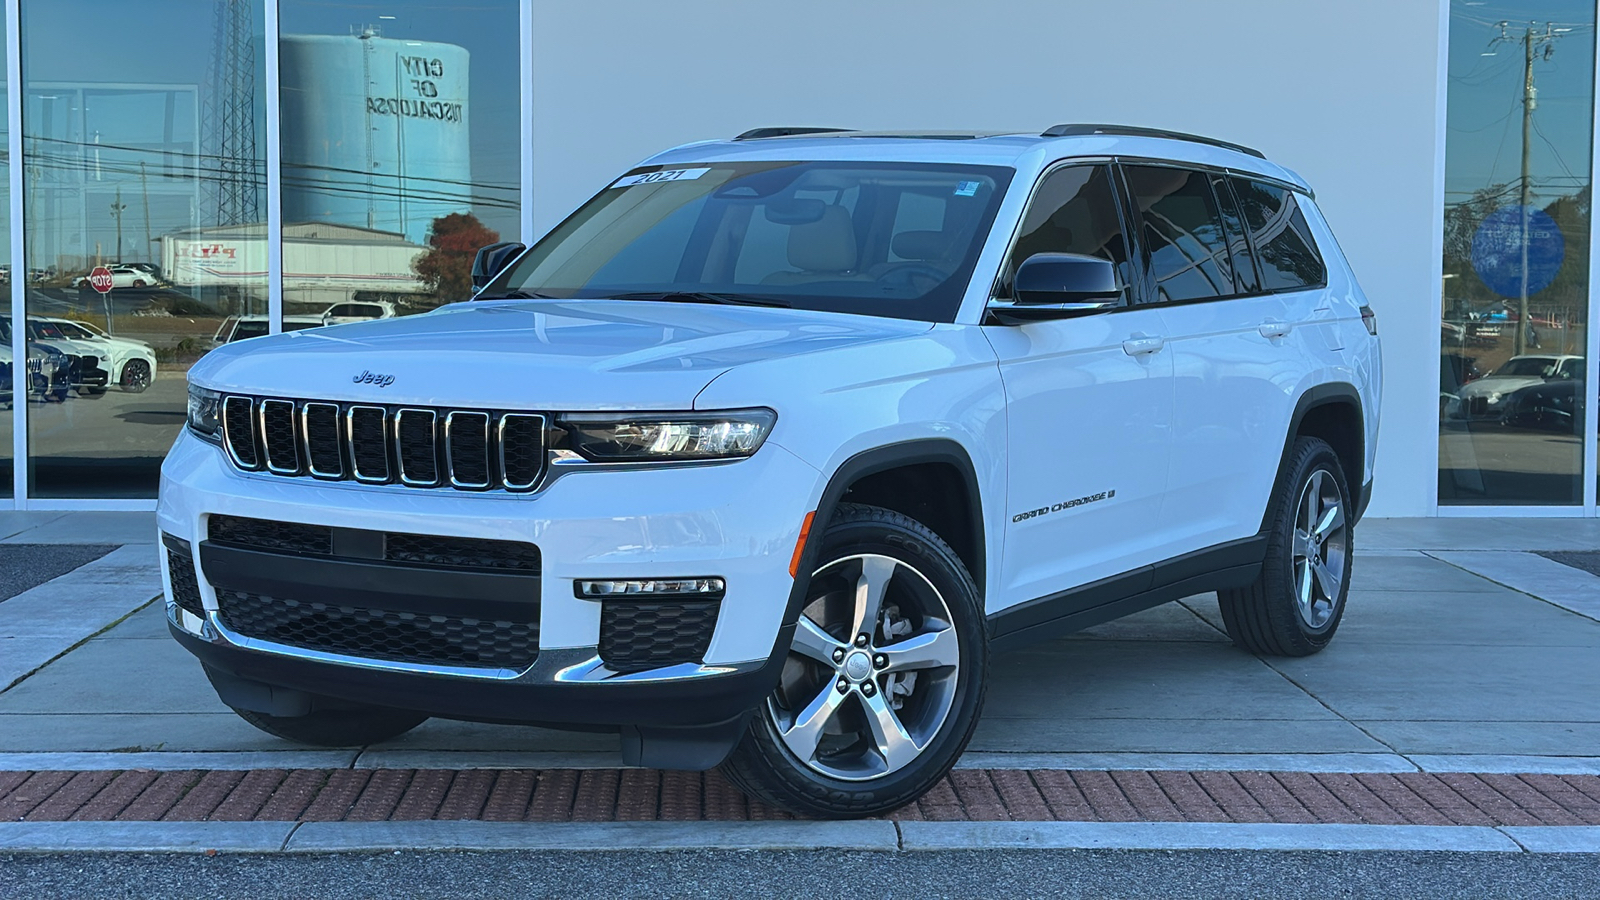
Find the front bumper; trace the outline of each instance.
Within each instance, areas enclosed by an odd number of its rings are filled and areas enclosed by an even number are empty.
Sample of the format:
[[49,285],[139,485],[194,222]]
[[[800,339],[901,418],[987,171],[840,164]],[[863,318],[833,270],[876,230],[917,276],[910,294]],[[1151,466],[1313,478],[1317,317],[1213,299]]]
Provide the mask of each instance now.
[[[360,485],[239,472],[226,462],[220,449],[184,433],[163,465],[159,530],[183,542],[196,574],[197,617],[174,600],[172,566],[163,552],[169,625],[176,638],[211,670],[220,690],[228,680],[343,702],[412,709],[440,717],[559,726],[645,728],[704,728],[738,721],[772,689],[792,627],[788,565],[805,513],[815,506],[821,474],[773,443],[748,460],[723,465],[567,474],[533,495]],[[388,661],[355,653],[324,653],[231,632],[220,612],[217,583],[228,589],[382,608],[385,595],[416,614],[492,616],[459,604],[525,601],[537,605],[537,657],[526,669],[476,668]],[[379,562],[345,573],[335,561],[256,560],[208,541],[208,519],[215,514],[364,531],[376,530],[534,544],[542,560],[538,575],[515,584],[447,573],[383,569]],[[600,660],[601,603],[575,595],[575,579],[683,578],[721,577],[727,586],[708,647],[698,661],[639,671],[614,671]]]

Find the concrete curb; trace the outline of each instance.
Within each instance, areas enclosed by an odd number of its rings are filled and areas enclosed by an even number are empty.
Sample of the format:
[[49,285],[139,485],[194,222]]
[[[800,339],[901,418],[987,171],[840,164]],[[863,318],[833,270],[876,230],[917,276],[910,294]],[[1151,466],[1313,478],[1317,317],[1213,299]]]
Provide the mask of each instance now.
[[341,769],[351,767],[359,751],[352,750],[294,751],[213,751],[198,752],[176,751],[126,752],[0,752],[0,771],[106,771],[129,770],[174,771],[178,770],[229,771],[268,769]]
[[1471,826],[1405,826],[1318,824],[1146,823],[1001,822],[983,823],[947,822],[902,822],[903,849],[910,851],[945,851],[967,849],[1278,850],[1521,852],[1519,844],[1494,828]]
[[0,853],[107,852],[357,852],[479,850],[571,851],[788,850],[835,849],[874,852],[932,852],[1033,849],[1214,850],[1373,852],[1413,851],[1600,854],[1600,827],[1512,827],[1304,824],[1004,822],[900,822],[867,820],[843,822],[689,822],[515,823],[439,821],[350,823],[216,822],[96,823],[92,822],[0,823]]
[[969,751],[957,762],[956,769],[1036,769],[1182,771],[1283,771],[1329,773],[1406,773],[1418,771],[1419,767],[1404,755],[1383,753],[1271,754],[1232,753],[1136,753],[1114,752],[1090,753],[1016,753]]

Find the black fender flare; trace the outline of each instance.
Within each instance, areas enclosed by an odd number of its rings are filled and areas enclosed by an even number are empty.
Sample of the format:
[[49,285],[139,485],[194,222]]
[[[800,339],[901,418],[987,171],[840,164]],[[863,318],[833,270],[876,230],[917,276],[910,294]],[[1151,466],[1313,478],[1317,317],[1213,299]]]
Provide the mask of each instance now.
[[[1282,466],[1289,453],[1306,415],[1315,408],[1335,405],[1347,405],[1353,408],[1358,420],[1356,439],[1357,445],[1356,459],[1360,469],[1364,469],[1366,457],[1365,413],[1360,393],[1354,385],[1346,382],[1331,382],[1312,386],[1300,395],[1291,418],[1280,457],[1279,473],[1258,533],[1266,533],[1272,512],[1272,504],[1281,489]],[[1365,484],[1349,484],[1357,508],[1353,517],[1352,526],[1358,522],[1365,505],[1361,500]],[[1358,481],[1363,473],[1359,470],[1355,473]]]

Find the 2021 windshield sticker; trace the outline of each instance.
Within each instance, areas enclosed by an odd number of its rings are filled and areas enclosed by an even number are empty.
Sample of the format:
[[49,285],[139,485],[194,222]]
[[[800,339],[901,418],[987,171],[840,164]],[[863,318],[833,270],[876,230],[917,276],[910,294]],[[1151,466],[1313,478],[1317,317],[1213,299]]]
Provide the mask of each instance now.
[[675,181],[690,180],[697,179],[710,171],[709,167],[697,168],[664,170],[623,177],[612,184],[610,188],[620,188],[649,185]]
[[1053,513],[1062,511],[1115,497],[1115,490],[1111,489],[1090,495],[1017,514],[1012,519],[1013,524]]

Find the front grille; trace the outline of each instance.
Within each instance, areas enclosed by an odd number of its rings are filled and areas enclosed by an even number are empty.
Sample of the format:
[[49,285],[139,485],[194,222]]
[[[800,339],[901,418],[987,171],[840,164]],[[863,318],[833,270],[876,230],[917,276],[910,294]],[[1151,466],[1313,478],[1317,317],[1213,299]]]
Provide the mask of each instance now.
[[[388,562],[425,568],[502,571],[538,575],[541,570],[541,555],[537,545],[515,541],[393,532],[378,532],[214,514],[208,517],[207,531],[209,541],[232,547],[263,552],[359,559],[381,559]],[[381,548],[381,557],[377,551],[353,553],[339,550],[335,531],[354,536],[348,545],[360,548]]]
[[173,602],[182,609],[200,618],[204,618],[204,610],[189,542],[164,534],[163,541],[167,555],[170,583]]
[[531,608],[531,621],[517,622],[484,620],[298,601],[239,591],[218,590],[219,615],[228,629],[240,635],[303,649],[392,662],[522,670],[532,665],[538,654],[537,606]]
[[207,536],[210,541],[246,549],[302,555],[316,555],[327,556],[333,554],[332,529],[327,527],[223,515],[210,515],[207,524]]
[[635,671],[684,663],[701,663],[710,643],[720,606],[719,600],[696,600],[692,601],[607,601],[602,603],[599,655],[609,668],[620,672]]
[[223,404],[224,437],[230,458],[237,468],[283,476],[463,490],[531,491],[538,485],[546,459],[545,416],[529,413],[366,405],[228,395]]

